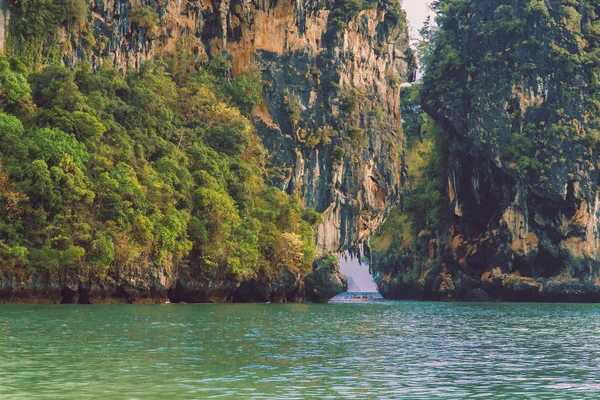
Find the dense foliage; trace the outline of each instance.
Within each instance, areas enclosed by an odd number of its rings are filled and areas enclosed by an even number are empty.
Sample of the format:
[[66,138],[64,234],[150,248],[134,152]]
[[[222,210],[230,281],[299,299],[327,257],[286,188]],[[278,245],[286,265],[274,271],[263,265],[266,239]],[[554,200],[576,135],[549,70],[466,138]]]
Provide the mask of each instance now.
[[318,214],[300,207],[298,199],[264,184],[267,155],[251,124],[239,110],[247,110],[260,99],[260,78],[254,75],[230,80],[228,57],[216,57],[208,68],[197,68],[187,56],[144,63],[139,71],[130,71],[125,76],[108,66],[93,72],[84,62],[74,70],[54,65],[31,74],[17,58],[0,57],[0,269],[20,277],[43,273],[56,277],[76,276],[93,277],[117,276],[129,270],[185,268],[212,276],[248,277],[260,271],[273,275],[285,268],[302,272],[309,271],[315,255],[311,223],[318,221]]
[[[454,129],[477,139],[476,145],[499,156],[506,170],[514,176],[547,185],[552,185],[549,181],[561,171],[572,173],[581,168],[594,171],[597,167],[592,154],[599,144],[600,112],[600,1],[556,0],[483,1],[465,0],[441,0],[434,3],[438,12],[437,22],[439,27],[424,58],[426,70],[424,81],[424,106],[437,120],[468,121],[463,126],[455,125]],[[570,168],[573,160],[580,160],[581,166]],[[570,141],[569,157],[565,151],[565,141]]]
[[[65,52],[72,53],[72,48],[78,42],[82,43],[86,48],[91,48],[97,45],[89,18],[89,12],[90,2],[83,0],[8,0],[2,4],[2,8],[10,12],[10,24],[8,24],[7,47],[10,53],[14,53],[22,58],[29,65],[39,67],[50,62],[64,61]],[[59,28],[63,29],[61,38]]]
[[[436,26],[428,22],[421,32],[422,40],[418,43],[419,58],[425,70],[421,94],[415,86],[402,93],[402,113],[409,151],[406,157],[409,187],[402,212],[394,214],[372,241],[373,267],[382,289],[398,296],[439,298],[469,296],[480,289],[485,297],[521,298],[525,286],[536,298],[541,292],[538,279],[593,276],[598,267],[594,232],[596,221],[593,217],[598,196],[600,127],[599,109],[600,43],[600,1],[558,0],[441,0],[432,2],[437,11]],[[493,270],[513,275],[520,285],[502,281],[503,294],[499,294],[482,272]],[[420,113],[419,104],[428,115]]]
[[371,268],[377,280],[385,279],[392,280],[402,279],[408,282],[416,283],[424,271],[440,265],[420,265],[419,258],[430,251],[430,244],[437,241],[446,234],[447,218],[447,204],[445,180],[447,157],[447,144],[442,131],[427,114],[419,108],[421,85],[413,85],[402,89],[403,130],[406,136],[407,148],[405,159],[408,169],[408,178],[409,186],[399,210],[394,210],[388,219],[371,240],[372,261]]

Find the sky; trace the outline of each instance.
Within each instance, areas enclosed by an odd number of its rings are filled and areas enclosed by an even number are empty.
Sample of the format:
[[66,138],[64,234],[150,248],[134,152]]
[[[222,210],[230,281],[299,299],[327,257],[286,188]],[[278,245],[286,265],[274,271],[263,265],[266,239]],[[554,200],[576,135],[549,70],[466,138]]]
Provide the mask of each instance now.
[[377,288],[369,272],[369,267],[366,263],[359,264],[357,257],[352,259],[349,257],[340,257],[340,269],[342,273],[351,278],[359,288],[359,291],[354,288],[349,288],[349,291],[369,292],[377,292]]
[[433,16],[435,15],[429,8],[430,0],[402,0],[402,5],[403,9],[407,12],[408,21],[409,21],[411,37],[416,37],[424,22],[429,15]]

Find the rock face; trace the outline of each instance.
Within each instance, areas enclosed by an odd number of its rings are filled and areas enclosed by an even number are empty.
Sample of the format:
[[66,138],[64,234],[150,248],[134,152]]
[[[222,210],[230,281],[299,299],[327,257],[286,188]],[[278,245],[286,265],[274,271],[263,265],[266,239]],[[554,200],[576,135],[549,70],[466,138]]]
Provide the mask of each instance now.
[[[383,222],[402,190],[403,178],[401,152],[403,145],[400,128],[399,84],[413,79],[415,72],[414,57],[409,46],[405,16],[395,1],[381,0],[357,10],[335,14],[335,9],[346,9],[345,1],[313,0],[304,3],[287,0],[271,2],[240,0],[208,1],[107,0],[90,3],[87,16],[77,25],[72,22],[49,26],[56,32],[44,33],[40,52],[32,56],[29,48],[10,34],[12,26],[10,12],[3,14],[0,41],[9,53],[28,56],[34,64],[56,61],[57,56],[66,65],[88,60],[94,66],[109,62],[124,70],[138,67],[143,61],[180,52],[190,53],[200,62],[224,51],[232,58],[235,75],[258,71],[262,73],[264,88],[264,103],[254,111],[254,121],[271,156],[272,166],[271,183],[291,193],[299,193],[305,205],[323,213],[323,221],[316,230],[320,251],[340,251],[352,248],[364,241]],[[15,13],[23,12],[19,5],[8,0],[6,9]]]
[[[260,49],[254,57],[265,79],[265,105],[269,116],[257,114],[256,122],[276,165],[282,173],[272,182],[289,192],[299,192],[306,205],[323,213],[324,220],[317,230],[317,242],[321,250],[336,251],[349,249],[366,240],[383,221],[397,200],[403,185],[401,150],[403,145],[398,127],[400,121],[399,102],[399,81],[412,78],[412,55],[408,49],[406,30],[389,22],[385,9],[361,11],[342,32],[331,32],[333,28],[325,16],[329,11],[323,10],[310,13],[304,22],[305,30],[297,30],[297,26],[287,33],[288,41],[286,46],[271,45],[268,49]],[[235,55],[235,46],[228,47]]]
[[[201,63],[221,53],[232,59],[234,75],[261,71],[264,102],[253,110],[253,120],[270,156],[272,166],[269,178],[271,183],[290,193],[298,193],[305,206],[322,213],[323,218],[317,229],[316,240],[321,253],[357,249],[385,219],[404,188],[403,145],[399,104],[400,83],[414,79],[415,61],[409,46],[405,17],[397,1],[365,2],[364,9],[351,10],[346,1],[312,0],[304,3],[287,0],[270,2],[241,0],[221,1],[98,0],[73,2],[77,7],[66,9],[64,18],[46,22],[41,31],[22,29],[23,15],[44,10],[25,10],[19,2],[5,0],[0,25],[0,44],[7,53],[23,57],[29,65],[38,66],[59,61],[68,66],[87,61],[96,67],[109,62],[124,70],[137,68],[146,60],[181,53],[190,54]],[[102,285],[86,282],[75,282],[56,287],[33,283],[4,283],[0,296],[4,301],[45,299],[52,302],[145,301],[170,299],[177,301],[226,301],[239,298],[282,301],[301,297],[302,277],[293,274],[283,278],[257,277],[255,282],[239,282],[227,278],[175,276],[167,270],[153,276],[120,277],[118,282]],[[310,297],[318,301],[339,289],[342,280],[330,287],[313,276],[316,290]]]
[[66,282],[59,285],[55,279],[40,279],[30,282],[23,282],[16,279],[0,279],[0,303],[45,303],[49,304],[132,303],[137,304],[167,302],[205,303],[224,302],[267,302],[280,303],[308,301],[318,303],[326,303],[335,296],[348,290],[347,278],[340,272],[340,263],[329,258],[321,258],[315,261],[312,272],[304,276],[298,272],[286,270],[278,276],[260,276],[241,282],[235,279],[180,275],[176,277],[166,271],[155,271],[156,276],[141,275],[137,276],[121,277],[117,280],[108,279],[101,282]]
[[316,259],[312,272],[304,276],[286,269],[280,276],[260,276],[252,280],[243,282],[233,293],[232,298],[233,302],[275,302],[280,303],[304,301],[319,303],[326,303],[335,296],[348,290],[347,278],[340,271],[339,262],[329,257]]
[[253,279],[242,282],[240,286],[233,292],[232,299],[235,302],[268,302],[283,303],[299,301],[303,299],[302,295],[303,281],[301,274],[285,269],[281,274],[274,276],[268,276],[260,275]]
[[30,281],[24,281],[14,276],[8,279],[0,279],[0,303],[39,303],[58,304],[62,303],[73,304],[106,303],[148,303],[167,302],[172,295],[168,288],[175,288],[177,282],[175,275],[165,270],[148,270],[140,269],[129,271],[128,276],[120,275],[116,278],[108,277],[101,281],[83,281],[58,279],[54,277],[35,275]]
[[386,282],[381,286],[389,297],[453,298],[478,300],[491,299],[534,301],[600,301],[600,289],[598,169],[598,110],[597,59],[599,34],[593,29],[600,7],[595,3],[574,2],[570,6],[558,1],[513,2],[511,6],[499,1],[486,0],[449,5],[441,16],[441,26],[433,62],[425,76],[422,106],[444,130],[450,146],[447,164],[447,189],[450,222],[432,243],[438,250],[414,256],[424,264],[433,263],[436,268],[423,268],[418,283]]
[[333,297],[338,294],[348,291],[348,283],[346,278],[340,271],[340,266],[337,261],[333,262],[321,259],[316,262],[311,273],[305,277],[304,286],[304,295],[307,300],[317,303],[327,303]]

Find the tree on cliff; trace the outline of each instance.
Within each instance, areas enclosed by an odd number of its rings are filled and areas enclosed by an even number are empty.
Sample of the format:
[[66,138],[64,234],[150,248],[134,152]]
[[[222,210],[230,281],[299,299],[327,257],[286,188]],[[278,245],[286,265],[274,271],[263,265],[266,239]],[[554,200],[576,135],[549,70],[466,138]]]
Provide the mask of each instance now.
[[[31,74],[17,58],[9,59],[0,53],[0,272],[20,277],[43,273],[62,280],[66,276],[88,278],[126,273],[128,269],[183,268],[221,275],[249,276],[263,269],[310,266],[315,255],[311,227],[302,217],[308,215],[293,197],[264,184],[266,153],[248,120],[241,113],[238,106],[247,107],[257,100],[255,78],[232,81],[213,74],[207,69],[192,66],[182,73],[181,63],[169,58],[145,63],[140,70],[123,74],[107,66],[94,71],[84,63],[75,70],[52,65]],[[276,261],[285,253],[292,258]],[[172,66],[179,66],[178,73],[172,74]],[[276,251],[289,247],[288,253]]]

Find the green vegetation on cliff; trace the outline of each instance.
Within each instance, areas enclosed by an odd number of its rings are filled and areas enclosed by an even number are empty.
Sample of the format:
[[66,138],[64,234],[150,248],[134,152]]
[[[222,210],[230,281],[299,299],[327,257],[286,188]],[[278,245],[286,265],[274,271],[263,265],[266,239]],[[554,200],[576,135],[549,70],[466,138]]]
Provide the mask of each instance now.
[[[597,148],[600,141],[600,89],[600,1],[556,1],[524,0],[515,2],[502,1],[442,0],[436,3],[440,28],[434,37],[431,50],[425,58],[426,64],[424,106],[437,120],[445,119],[452,122],[455,130],[462,133],[468,131],[476,146],[487,149],[497,155],[511,175],[533,181],[537,184],[551,186],[551,179],[558,169],[570,169],[564,146],[565,141],[569,141],[575,158],[588,158],[583,168],[596,169],[597,163],[587,157],[588,151]],[[468,119],[478,119],[478,123],[469,123]]]
[[[417,106],[402,109],[408,147],[409,189],[403,212],[394,216],[372,241],[373,259],[371,267],[379,276],[380,289],[389,297],[476,300],[559,301],[600,301],[600,271],[598,239],[600,215],[598,211],[600,172],[599,143],[600,1],[556,0],[441,0],[433,3],[437,9],[437,29],[427,26],[422,32],[424,40],[419,47],[421,61],[425,69],[420,104],[429,117],[420,115]],[[434,137],[444,138],[446,152],[429,151],[437,145],[426,145]],[[433,130],[426,128],[430,121],[440,127]],[[422,132],[435,132],[439,133],[430,137]]]
[[305,273],[310,271],[315,254],[312,225],[319,219],[318,215],[301,207],[297,198],[265,184],[267,154],[249,121],[241,114],[260,99],[260,85],[257,76],[230,79],[208,72],[231,68],[226,59],[219,57],[207,68],[197,68],[181,57],[147,62],[138,70],[123,74],[107,66],[93,72],[89,66],[80,63],[75,70],[54,65],[32,73],[17,59],[0,56],[0,273],[23,280],[31,276],[44,276],[59,279],[91,279],[117,276],[132,271],[187,269],[209,276],[249,277],[260,271],[272,274],[284,269]]
[[58,63],[64,60],[65,52],[70,51],[77,41],[87,48],[92,48],[96,43],[89,18],[89,2],[85,0],[7,0],[2,6],[10,15],[10,20],[7,44],[8,54],[15,54],[22,58],[27,64],[37,67],[50,63]]
[[402,111],[404,132],[406,136],[407,150],[405,157],[408,173],[409,186],[405,193],[401,210],[395,210],[371,240],[372,261],[371,269],[380,286],[401,281],[408,284],[418,285],[418,281],[425,275],[439,270],[439,262],[420,262],[419,255],[438,251],[430,245],[436,243],[440,237],[444,235],[444,229],[447,222],[447,203],[445,182],[447,155],[447,145],[441,129],[419,108],[421,85],[413,85],[402,89]]
[[336,0],[329,22],[332,26],[335,33],[346,28],[349,21],[355,18],[361,11],[366,10],[380,8],[385,9],[388,11],[385,17],[385,22],[391,26],[397,26],[402,29],[406,29],[406,13],[402,10],[400,2],[391,0]]

